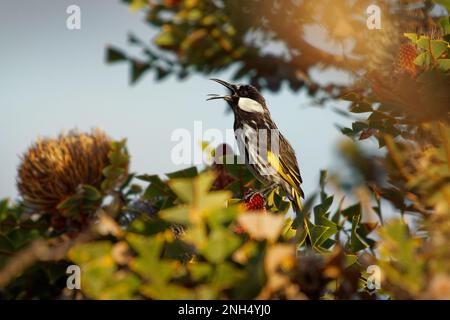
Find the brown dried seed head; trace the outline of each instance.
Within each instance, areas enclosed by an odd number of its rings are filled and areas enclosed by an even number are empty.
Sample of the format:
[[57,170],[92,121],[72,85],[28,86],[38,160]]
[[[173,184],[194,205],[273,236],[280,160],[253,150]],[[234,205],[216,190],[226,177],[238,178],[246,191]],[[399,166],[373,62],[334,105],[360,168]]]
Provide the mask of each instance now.
[[40,139],[33,144],[22,157],[18,170],[17,185],[20,194],[23,198],[25,205],[37,211],[55,212],[59,203],[68,197],[75,194],[79,185],[86,184],[99,188],[103,179],[102,171],[109,164],[108,153],[110,149],[111,141],[103,131],[97,129],[89,133],[80,133],[76,131],[72,131],[67,134],[61,133],[57,139]]

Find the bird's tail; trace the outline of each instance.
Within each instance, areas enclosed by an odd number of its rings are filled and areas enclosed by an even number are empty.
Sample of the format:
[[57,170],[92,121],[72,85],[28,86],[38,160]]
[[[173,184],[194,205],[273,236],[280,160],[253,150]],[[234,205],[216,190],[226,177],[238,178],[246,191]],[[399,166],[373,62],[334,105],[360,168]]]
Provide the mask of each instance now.
[[302,210],[301,198],[300,194],[297,190],[293,189],[292,190],[292,204],[294,211],[297,215],[301,214]]

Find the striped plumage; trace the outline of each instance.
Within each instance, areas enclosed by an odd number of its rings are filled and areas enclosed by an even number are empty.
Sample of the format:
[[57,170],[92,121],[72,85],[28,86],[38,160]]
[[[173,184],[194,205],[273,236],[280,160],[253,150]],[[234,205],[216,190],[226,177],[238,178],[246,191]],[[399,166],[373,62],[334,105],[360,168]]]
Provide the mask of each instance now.
[[254,86],[246,85],[234,85],[218,79],[211,79],[229,88],[231,94],[223,96],[213,95],[207,100],[218,99],[225,99],[233,111],[235,117],[234,126],[235,135],[241,156],[245,156],[245,163],[256,178],[269,190],[278,186],[282,188],[291,201],[296,212],[301,211],[301,203],[300,198],[304,198],[304,194],[300,186],[302,180],[294,150],[286,139],[279,131],[276,125],[272,120],[264,98]]

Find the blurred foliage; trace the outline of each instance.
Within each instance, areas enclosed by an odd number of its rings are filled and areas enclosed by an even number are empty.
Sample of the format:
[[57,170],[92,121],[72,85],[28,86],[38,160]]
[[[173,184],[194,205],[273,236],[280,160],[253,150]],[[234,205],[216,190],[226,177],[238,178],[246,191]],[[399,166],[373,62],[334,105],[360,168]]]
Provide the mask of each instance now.
[[[388,20],[381,37],[364,29],[366,1],[230,1],[176,0],[152,1],[128,0],[132,10],[145,10],[147,23],[158,32],[150,45],[130,35],[130,44],[142,48],[145,59],[137,59],[112,46],[106,54],[108,62],[129,61],[132,67],[132,83],[148,71],[154,71],[159,80],[173,73],[182,78],[194,72],[208,74],[236,66],[234,77],[277,92],[284,81],[295,91],[306,87],[310,95],[323,94],[348,101],[348,110],[339,110],[354,121],[350,128],[340,128],[345,139],[338,149],[347,169],[335,173],[322,170],[317,190],[308,195],[300,215],[291,216],[290,205],[281,190],[276,189],[266,196],[258,192],[262,187],[244,165],[220,161],[214,148],[205,143],[205,149],[215,161],[201,170],[193,167],[162,176],[128,173],[129,156],[124,142],[110,142],[106,165],[102,169],[102,182],[94,185],[84,180],[51,210],[32,210],[23,197],[16,203],[6,200],[0,201],[0,298],[123,299],[449,299],[450,285],[450,159],[449,96],[450,25],[448,16],[430,14],[436,2],[449,9],[448,1],[398,1],[386,9]],[[305,40],[305,30],[316,22],[328,30],[329,42],[355,39],[352,55],[320,49]],[[314,67],[341,69],[358,76],[354,84],[345,87],[319,85],[308,76]],[[66,267],[75,263],[81,267],[81,291],[66,289]],[[375,290],[370,286],[373,276],[368,266],[380,266],[382,287]],[[281,40],[286,50],[283,54],[267,53],[267,48]],[[366,148],[371,139],[379,145],[376,156]],[[386,215],[384,211],[388,204],[397,215]],[[96,162],[84,160],[87,170]],[[225,151],[225,156],[235,159],[235,155]]]
[[[101,205],[95,207],[83,206],[91,218],[84,226],[92,235],[83,241],[84,230],[75,232],[67,225],[56,234],[51,223],[44,223],[49,214],[42,213],[38,218],[28,213],[25,207],[10,206],[7,200],[1,202],[0,220],[1,224],[0,259],[0,284],[7,279],[7,286],[0,291],[3,298],[66,298],[115,299],[270,299],[372,299],[378,296],[367,289],[365,268],[379,258],[376,263],[382,267],[386,285],[383,292],[398,298],[422,298],[425,287],[428,297],[441,297],[440,292],[444,289],[427,286],[425,270],[436,270],[436,277],[446,277],[448,273],[448,252],[446,244],[448,237],[448,209],[423,221],[421,227],[435,235],[427,251],[420,252],[425,239],[412,236],[405,223],[393,222],[379,229],[380,243],[375,242],[372,232],[378,225],[361,221],[363,211],[361,202],[344,208],[342,199],[332,212],[334,197],[326,192],[327,173],[322,171],[317,192],[306,201],[302,215],[289,219],[285,217],[290,205],[276,189],[266,198],[264,207],[257,211],[249,210],[248,189],[255,181],[244,165],[214,163],[199,173],[195,167],[167,174],[167,180],[156,176],[143,175],[135,177],[148,185],[144,188],[132,184],[134,175],[124,180],[121,174],[110,176],[111,170],[104,169],[105,180],[118,187],[101,190],[90,187],[83,193],[75,195],[72,201],[100,200]],[[8,264],[15,263],[24,247],[33,245],[36,238],[44,238],[50,243],[67,241],[67,235],[71,239],[83,239],[71,243],[64,255],[54,261],[37,255],[35,261],[12,277],[7,274]],[[82,292],[74,293],[65,288],[65,269],[70,263],[81,267]],[[128,157],[122,152],[126,146],[122,143],[112,143],[110,156],[111,166],[128,166]],[[303,220],[307,221],[307,231],[300,227],[304,225]],[[435,255],[433,261],[425,258],[430,254]],[[221,184],[226,173],[228,184]],[[66,205],[60,205],[58,210],[66,210]],[[310,235],[305,242],[305,231]]]
[[[107,62],[129,61],[131,68],[131,83],[136,81],[145,73],[152,70],[159,81],[172,74],[182,79],[194,72],[208,74],[224,70],[232,66],[236,66],[233,79],[246,79],[255,86],[278,91],[283,82],[287,82],[291,89],[296,91],[303,87],[308,86],[311,93],[316,92],[320,86],[309,77],[309,70],[318,65],[318,60],[326,66],[347,67],[343,57],[337,57],[310,44],[304,37],[305,28],[314,23],[326,23],[332,31],[335,26],[330,16],[334,15],[337,8],[336,1],[247,1],[243,4],[239,1],[210,1],[206,0],[184,1],[141,1],[123,0],[135,10],[143,10],[147,13],[145,22],[156,29],[158,33],[150,44],[130,33],[129,44],[142,49],[143,57],[135,58],[114,47],[110,47],[107,52]],[[359,10],[363,13],[364,0],[354,5],[344,2],[342,10]],[[362,23],[356,19],[349,19],[349,24],[346,29],[354,27],[360,29]],[[336,86],[330,86],[326,90],[330,95]],[[350,61],[351,68],[356,68],[357,61]],[[279,50],[273,48],[277,42]]]
[[[385,52],[396,51],[402,32],[414,32],[436,26],[427,13],[433,8],[433,1],[394,1],[389,5],[382,1],[360,0],[356,1],[340,0],[303,1],[291,0],[284,1],[262,0],[241,1],[231,0],[155,0],[145,1],[123,0],[134,11],[139,10],[145,12],[145,21],[156,33],[150,42],[140,39],[132,33],[128,36],[129,45],[140,49],[142,54],[137,56],[126,53],[123,49],[112,46],[107,48],[106,59],[109,63],[128,61],[130,65],[130,80],[133,84],[145,73],[152,72],[157,80],[162,80],[172,74],[182,79],[193,73],[211,74],[232,68],[234,80],[244,80],[259,88],[278,92],[285,82],[294,92],[302,89],[319,100],[338,97],[345,86],[333,80],[325,84],[312,77],[312,71],[331,69],[360,74],[362,70],[386,68],[390,69],[394,62],[381,57]],[[366,28],[367,7],[377,3],[382,9],[383,32]],[[311,38],[318,38],[322,40],[320,44]],[[440,3],[448,8],[448,3]]]
[[[124,183],[120,173],[113,180],[109,166],[104,170],[105,180],[119,187],[100,190],[91,187],[58,205],[58,210],[67,210],[67,203],[96,201],[100,206],[82,206],[92,219],[84,226],[92,235],[83,241],[73,241],[62,260],[50,262],[38,255],[29,268],[15,272],[13,277],[7,274],[8,267],[20,254],[20,250],[38,237],[57,243],[82,237],[86,231],[73,231],[68,224],[56,235],[51,223],[42,222],[42,230],[31,225],[32,234],[25,226],[31,218],[24,207],[9,207],[7,200],[2,202],[0,255],[3,269],[0,273],[0,283],[8,284],[1,292],[3,298],[72,298],[71,292],[65,288],[65,267],[73,263],[81,267],[82,297],[96,299],[200,299],[305,298],[324,293],[338,296],[337,289],[327,288],[342,272],[342,281],[359,281],[359,272],[353,271],[347,275],[347,268],[360,269],[357,253],[374,245],[374,241],[367,237],[370,231],[365,224],[360,223],[361,209],[358,205],[338,209],[332,214],[330,210],[334,198],[325,192],[326,172],[321,174],[319,203],[313,206],[314,198],[307,201],[302,217],[284,218],[290,206],[277,189],[265,199],[264,207],[257,211],[250,210],[254,196],[247,197],[249,187],[256,183],[244,164],[220,165],[215,163],[201,172],[191,168],[168,174],[168,179],[146,175],[135,177],[149,185],[144,188],[136,188],[131,177]],[[323,279],[322,285],[307,292],[301,290],[310,280],[299,276],[313,268],[307,259],[318,259],[317,269],[330,268],[334,270],[330,276]],[[112,165],[128,166],[123,152],[123,143],[113,143],[109,157]],[[307,219],[311,243],[305,242],[304,231],[295,226],[303,226],[302,219]],[[44,294],[27,288],[38,288],[40,281],[49,282]],[[334,238],[342,233],[349,235],[340,247]],[[225,173],[229,176],[229,185],[219,185]],[[364,286],[358,286],[353,294],[364,294]],[[37,221],[45,221],[49,214],[42,213]],[[41,273],[48,275],[43,280]]]
[[[82,271],[82,288],[83,296],[96,299],[122,299],[139,298],[162,299],[192,299],[231,298],[239,299],[284,297],[289,298],[306,298],[305,294],[301,292],[302,280],[292,277],[301,271],[302,258],[298,259],[296,253],[302,237],[295,228],[296,220],[285,220],[284,215],[289,206],[275,190],[267,199],[267,211],[248,211],[242,201],[233,197],[233,190],[213,188],[219,177],[217,168],[211,167],[198,174],[194,168],[168,174],[170,179],[162,180],[156,176],[141,176],[137,178],[150,183],[141,193],[128,193],[132,186],[122,187],[120,192],[122,201],[120,205],[105,204],[97,208],[83,207],[94,214],[93,223],[101,225],[95,229],[95,238],[86,243],[80,243],[71,247],[63,264],[55,263],[62,267],[71,263],[79,265]],[[365,239],[365,233],[357,220],[361,213],[359,208],[352,208],[336,211],[331,221],[329,209],[333,200],[324,190],[325,176],[323,172],[321,194],[323,202],[314,207],[315,223],[309,222],[312,244],[303,245],[305,252],[313,252],[313,248],[326,255],[341,255],[345,258],[339,266],[343,271],[349,267],[358,265],[356,253],[369,246],[374,242]],[[20,249],[16,234],[23,238],[22,246],[35,239],[21,226],[6,223],[13,217],[17,220],[24,219],[24,211],[9,208],[6,200],[2,205],[1,224],[10,226],[2,229],[1,252],[4,265],[12,260],[16,251]],[[36,286],[39,279],[32,267],[6,287],[2,293],[4,297],[32,297],[27,289]],[[52,283],[64,284],[64,270],[47,263],[38,263],[39,267],[56,279]],[[341,248],[330,249],[335,242],[331,238],[342,231],[350,234],[345,251]],[[248,179],[240,180],[243,185],[250,185],[253,179],[244,165],[237,165]],[[39,235],[50,239],[52,226],[48,226]],[[120,215],[132,215],[128,223],[119,225]],[[141,211],[135,202],[152,204]],[[54,297],[60,297],[65,293],[62,285]],[[21,286],[24,276],[30,281],[29,286]],[[344,226],[349,218],[353,226]],[[98,189],[95,195],[106,196]],[[115,158],[119,154],[111,154],[109,158]],[[305,219],[310,213],[305,209]],[[85,199],[92,197],[89,191]],[[177,225],[181,232],[174,231]]]

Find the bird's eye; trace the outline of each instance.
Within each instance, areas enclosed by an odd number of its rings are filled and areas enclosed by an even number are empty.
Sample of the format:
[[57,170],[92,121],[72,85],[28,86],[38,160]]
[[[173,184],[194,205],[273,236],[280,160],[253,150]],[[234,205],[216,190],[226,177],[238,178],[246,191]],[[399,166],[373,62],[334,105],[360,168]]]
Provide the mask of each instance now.
[[241,90],[241,94],[239,94],[243,97],[247,97],[248,95],[248,94],[247,90],[243,89],[245,90]]

